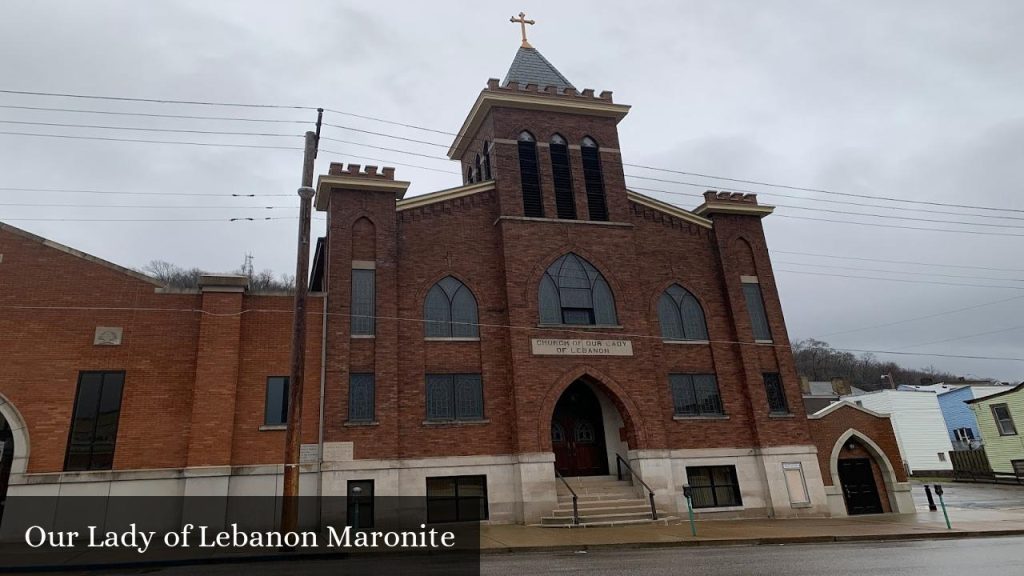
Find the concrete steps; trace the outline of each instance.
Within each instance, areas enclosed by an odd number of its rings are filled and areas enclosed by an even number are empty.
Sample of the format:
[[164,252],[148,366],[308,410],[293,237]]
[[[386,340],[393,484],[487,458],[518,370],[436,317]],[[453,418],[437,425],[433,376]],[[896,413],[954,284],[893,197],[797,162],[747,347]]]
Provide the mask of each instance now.
[[658,510],[658,521],[652,520],[649,499],[645,496],[640,494],[630,481],[619,481],[615,476],[589,476],[565,479],[575,492],[578,498],[579,524],[573,524],[572,492],[558,479],[557,484],[558,505],[549,516],[543,517],[540,525],[550,527],[588,527],[630,525],[634,524],[665,523],[673,518]]

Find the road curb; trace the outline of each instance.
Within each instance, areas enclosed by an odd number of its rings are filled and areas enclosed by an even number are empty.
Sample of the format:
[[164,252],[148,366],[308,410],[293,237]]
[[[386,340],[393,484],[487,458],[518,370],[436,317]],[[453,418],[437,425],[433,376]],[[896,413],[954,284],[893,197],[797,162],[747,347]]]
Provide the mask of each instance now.
[[746,546],[810,544],[860,542],[875,542],[974,538],[1016,536],[1024,536],[1024,529],[1006,529],[985,531],[953,531],[883,534],[840,535],[743,538],[731,538],[646,542],[634,542],[515,547],[511,546],[481,549],[481,555],[500,554],[628,549],[648,549],[690,547]]

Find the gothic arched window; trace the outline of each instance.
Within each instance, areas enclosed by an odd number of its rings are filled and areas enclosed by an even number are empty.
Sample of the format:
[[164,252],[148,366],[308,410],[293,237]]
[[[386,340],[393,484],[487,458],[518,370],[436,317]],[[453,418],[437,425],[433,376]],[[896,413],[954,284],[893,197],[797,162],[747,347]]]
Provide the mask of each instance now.
[[590,219],[597,221],[608,221],[608,214],[603,181],[603,177],[598,144],[595,140],[588,136],[581,139],[581,152],[586,192]]
[[550,153],[557,214],[559,219],[576,219],[575,199],[573,193],[569,151],[566,139],[557,133],[551,137],[550,146]]
[[478,323],[477,303],[471,291],[460,281],[450,275],[438,281],[427,293],[424,303],[425,336],[429,338],[474,338],[479,336]]
[[528,217],[543,217],[544,213],[542,195],[540,183],[536,141],[533,135],[526,131],[522,131],[518,137],[518,149],[520,173],[524,210],[524,215]]
[[607,325],[616,325],[617,321],[614,300],[610,287],[602,275],[588,262],[575,254],[569,253],[556,260],[547,270],[541,279],[539,289],[540,324]]
[[489,142],[484,142],[482,151],[481,176],[482,180],[488,180],[492,179],[490,161]]
[[667,288],[660,298],[658,304],[658,314],[662,336],[666,340],[708,340],[708,335],[704,313],[696,298],[688,291],[677,284],[673,284]]

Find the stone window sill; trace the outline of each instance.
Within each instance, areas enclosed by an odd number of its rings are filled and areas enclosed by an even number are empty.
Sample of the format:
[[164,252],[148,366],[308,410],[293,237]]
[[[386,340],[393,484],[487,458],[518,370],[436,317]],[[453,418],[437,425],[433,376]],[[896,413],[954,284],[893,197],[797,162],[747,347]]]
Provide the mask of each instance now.
[[375,339],[375,335],[360,335],[354,334],[349,336],[352,339]]
[[610,329],[619,330],[623,329],[623,325],[590,325],[568,324],[538,324],[537,329],[576,329],[589,330]]
[[423,341],[432,342],[479,342],[481,338],[477,337],[425,337]]
[[706,420],[714,421],[719,420],[729,420],[730,416],[722,414],[724,415],[673,415],[673,420],[677,421]]
[[478,419],[474,420],[426,420],[421,423],[425,426],[463,426],[482,425],[491,423],[489,419]]
[[770,413],[768,418],[779,419],[788,419],[795,418],[795,414],[791,413]]
[[664,344],[675,345],[707,345],[710,343],[709,340],[676,340],[664,339],[663,342]]
[[380,421],[372,420],[374,421],[346,421],[342,426],[349,427],[361,427],[378,426]]
[[800,503],[791,503],[791,508],[797,509],[806,508],[810,508],[814,505],[810,502],[802,502]]
[[714,507],[698,508],[694,508],[694,512],[702,514],[705,513],[728,512],[735,512],[744,510],[744,506],[723,506],[721,507]]
[[287,424],[279,424],[277,425],[263,425],[259,426],[259,431],[283,431],[287,429]]
[[775,342],[771,339],[755,339],[754,342],[756,344],[772,344]]

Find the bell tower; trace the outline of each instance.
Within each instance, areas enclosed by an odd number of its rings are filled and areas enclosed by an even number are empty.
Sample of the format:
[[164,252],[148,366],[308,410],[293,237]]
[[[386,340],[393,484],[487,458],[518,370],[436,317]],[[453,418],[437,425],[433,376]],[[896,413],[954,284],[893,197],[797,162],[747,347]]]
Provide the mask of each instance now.
[[521,25],[522,42],[503,81],[491,78],[477,98],[448,152],[451,159],[460,161],[465,184],[490,180],[495,182],[502,216],[548,219],[607,221],[627,220],[628,205],[618,140],[617,125],[629,111],[629,105],[614,104],[611,91],[579,90],[526,39],[526,25],[536,23],[521,13],[510,21]]

